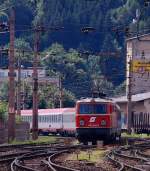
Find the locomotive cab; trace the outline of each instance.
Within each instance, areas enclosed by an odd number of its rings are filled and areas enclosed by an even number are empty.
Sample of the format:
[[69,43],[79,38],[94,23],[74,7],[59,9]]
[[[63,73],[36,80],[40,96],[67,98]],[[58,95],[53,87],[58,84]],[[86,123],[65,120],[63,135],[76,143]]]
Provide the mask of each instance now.
[[121,118],[119,107],[111,100],[97,98],[91,99],[83,99],[79,101],[77,101],[76,106],[76,132],[78,140],[82,142],[102,140],[111,139],[115,138],[116,136],[120,136],[121,132],[121,126],[120,122]]

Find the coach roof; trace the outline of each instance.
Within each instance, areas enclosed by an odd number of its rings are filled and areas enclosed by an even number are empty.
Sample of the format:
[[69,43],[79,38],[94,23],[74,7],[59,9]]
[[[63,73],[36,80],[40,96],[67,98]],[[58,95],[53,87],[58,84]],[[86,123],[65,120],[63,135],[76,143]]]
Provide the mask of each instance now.
[[[40,115],[55,114],[53,115],[57,114],[55,115],[59,114],[71,112],[74,112],[75,110],[75,108],[57,108],[53,109],[39,109],[38,111],[39,115]],[[21,110],[21,115],[32,115],[32,111],[33,113],[32,109],[28,110]]]

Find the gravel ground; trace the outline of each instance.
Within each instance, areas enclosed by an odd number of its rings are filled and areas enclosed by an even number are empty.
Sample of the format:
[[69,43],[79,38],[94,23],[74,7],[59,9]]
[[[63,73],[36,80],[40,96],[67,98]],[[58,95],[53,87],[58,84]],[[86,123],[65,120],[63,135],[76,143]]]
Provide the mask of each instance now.
[[117,171],[117,168],[116,168],[109,162],[105,160],[103,159],[105,158],[98,160],[100,161],[96,163],[90,162],[86,160],[69,160],[68,158],[68,154],[67,153],[60,156],[56,159],[55,158],[55,163],[71,168],[77,169],[81,171]]

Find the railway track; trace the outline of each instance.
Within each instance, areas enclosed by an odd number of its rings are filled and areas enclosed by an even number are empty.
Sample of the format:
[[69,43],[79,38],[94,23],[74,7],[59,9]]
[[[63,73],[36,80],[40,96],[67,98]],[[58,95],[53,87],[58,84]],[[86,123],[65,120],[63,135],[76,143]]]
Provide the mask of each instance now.
[[117,166],[119,171],[126,171],[130,170],[135,171],[149,171],[150,169],[150,155],[144,154],[142,151],[146,149],[150,149],[150,141],[148,141],[148,142],[135,145],[133,145],[126,147],[121,147],[118,149],[113,149],[107,156],[107,157],[113,164]]
[[74,169],[69,167],[67,167],[57,164],[54,162],[56,158],[64,153],[67,153],[71,151],[69,150],[75,150],[78,148],[86,149],[89,148],[93,148],[93,146],[88,146],[78,145],[74,145],[76,146],[65,147],[61,147],[51,150],[53,149],[47,150],[49,149],[37,151],[31,152],[29,153],[16,158],[11,164],[11,171],[79,171],[78,169]]
[[[61,143],[57,143],[50,145],[51,144],[36,145],[32,146],[28,145],[22,146],[16,146],[11,148],[11,146],[7,147],[5,145],[5,149],[0,147],[0,171],[57,171],[95,171],[150,171],[150,155],[146,152],[150,150],[150,141],[145,141],[147,142],[139,141],[141,142],[135,145],[134,144],[127,146],[122,146],[113,148],[106,156],[110,161],[106,160],[104,165],[96,165],[91,162],[84,161],[78,162],[74,161],[66,162],[65,164],[65,159],[62,155],[66,156],[79,149],[86,150],[90,148],[94,148],[97,146],[74,145],[65,145]],[[10,152],[7,151],[9,148]]]

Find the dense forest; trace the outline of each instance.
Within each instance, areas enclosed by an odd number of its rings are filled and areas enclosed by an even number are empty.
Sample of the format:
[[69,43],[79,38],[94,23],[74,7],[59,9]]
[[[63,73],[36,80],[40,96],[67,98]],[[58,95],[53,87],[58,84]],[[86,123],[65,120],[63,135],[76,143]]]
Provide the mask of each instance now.
[[[64,106],[73,106],[75,100],[84,97],[90,97],[93,90],[106,93],[110,97],[116,95],[121,95],[125,93],[125,74],[126,70],[125,55],[125,38],[131,34],[137,34],[137,9],[141,12],[138,24],[139,24],[139,31],[145,31],[145,28],[148,28],[150,24],[150,12],[149,7],[144,7],[144,0],[8,0],[10,1],[0,0],[0,9],[4,9],[13,6],[15,7],[16,17],[16,34],[15,47],[21,49],[33,49],[34,33],[30,28],[39,25],[45,26],[46,30],[41,35],[40,43],[41,59],[45,54],[49,55],[48,59],[41,62],[40,66],[46,67],[48,76],[52,76],[61,75],[62,79],[64,102]],[[59,103],[59,94],[58,89],[54,86],[50,85],[46,86],[40,87],[40,108],[53,107],[58,107]],[[26,103],[27,108],[32,108],[32,93],[30,85],[26,84],[26,95],[28,100]],[[5,82],[0,88],[1,96],[5,99],[7,99],[7,87]],[[32,55],[24,55],[25,60],[22,60],[22,65],[27,66],[32,66],[28,59],[33,59]],[[8,34],[1,36],[1,45],[8,46],[9,40]],[[0,12],[0,22],[7,21],[7,17],[4,13],[9,15],[9,10]],[[92,27],[93,31],[85,32],[82,30],[87,27]],[[109,55],[110,52],[116,53],[116,55]],[[128,35],[126,32],[128,29]]]

